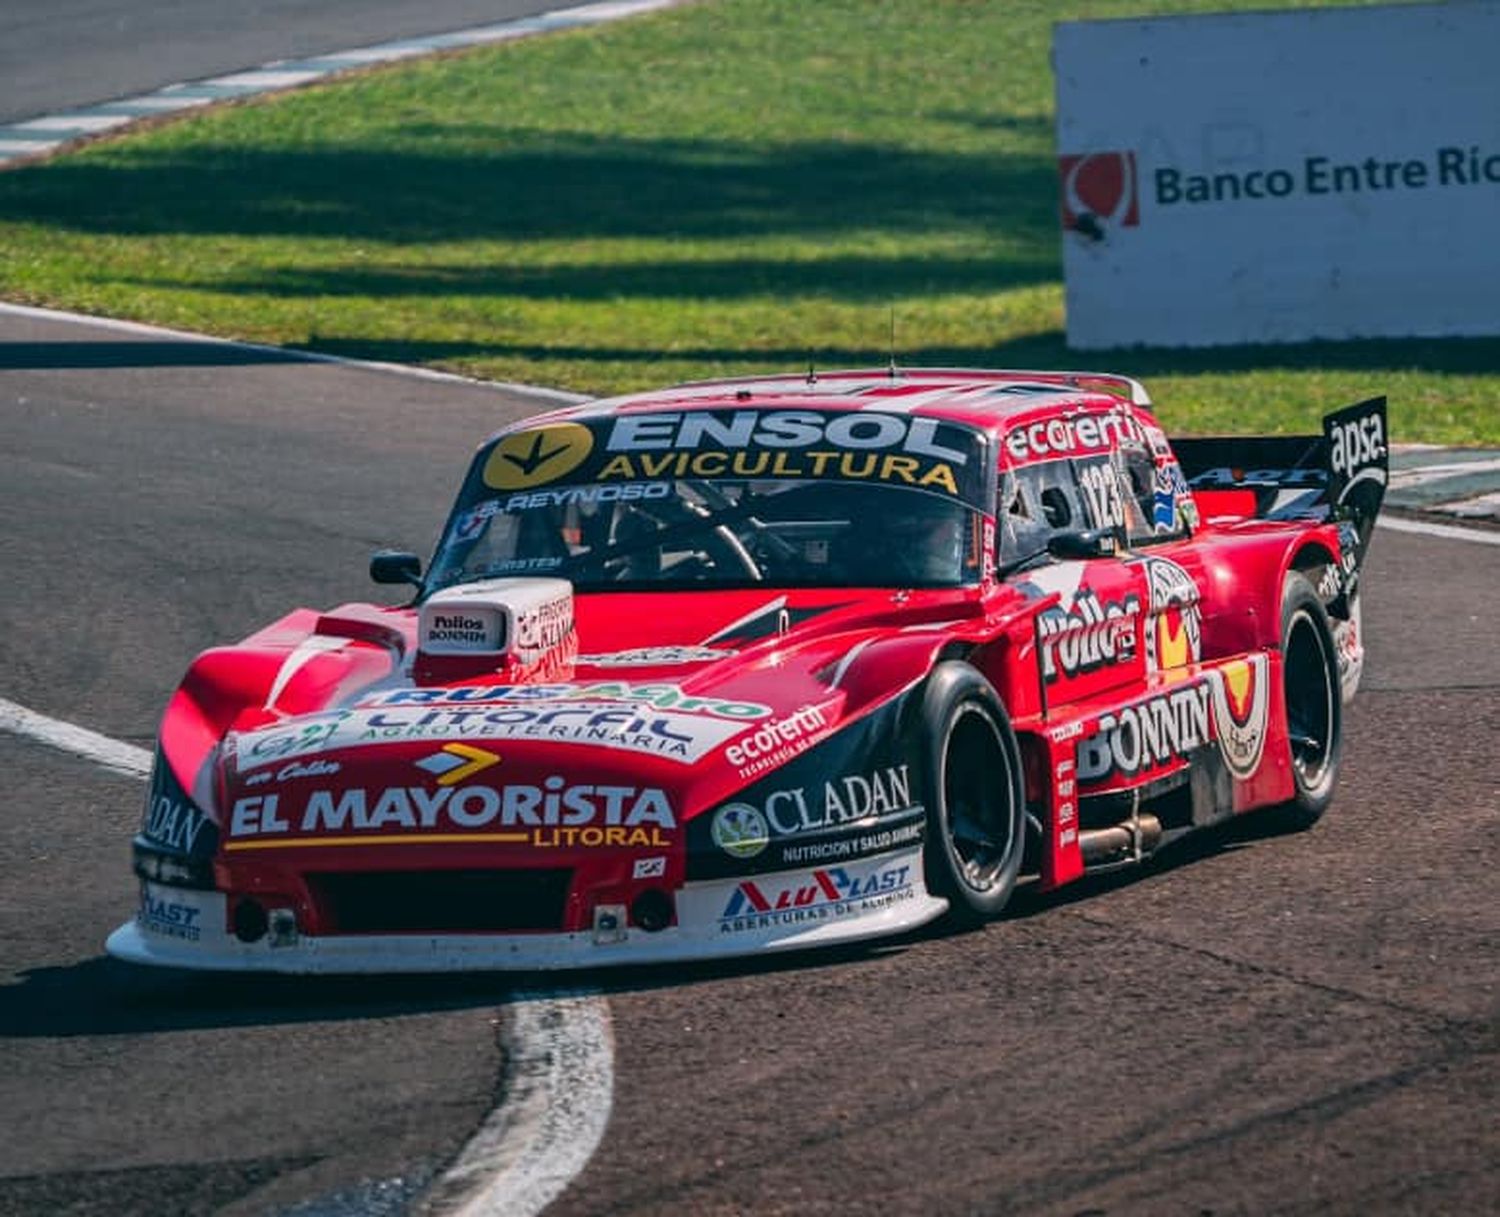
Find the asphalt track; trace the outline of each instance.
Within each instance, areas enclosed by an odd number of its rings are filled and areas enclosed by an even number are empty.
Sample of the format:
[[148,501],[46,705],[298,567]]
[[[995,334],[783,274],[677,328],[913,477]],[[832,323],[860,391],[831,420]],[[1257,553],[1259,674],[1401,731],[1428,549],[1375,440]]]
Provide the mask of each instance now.
[[[1343,791],[1322,826],[1299,837],[1262,837],[1247,829],[1134,875],[1021,906],[988,930],[781,962],[593,976],[608,991],[616,1049],[613,1112],[600,1149],[550,1212],[1486,1213],[1500,1210],[1497,1038],[1497,774],[1492,750],[1500,723],[1500,554],[1496,547],[1381,531],[1371,555],[1367,686],[1349,717]],[[0,1213],[377,1213],[409,1210],[465,1143],[510,1082],[498,1039],[506,998],[538,978],[321,982],[212,980],[133,970],[101,958],[101,937],[133,909],[126,843],[139,817],[140,784],[20,738],[0,736],[0,1126]],[[193,652],[244,633],[290,606],[370,598],[363,561],[381,543],[426,549],[473,443],[535,402],[489,388],[30,318],[0,317],[0,437],[1,696],[146,748],[165,697]]]
[[412,35],[423,35],[540,13],[559,6],[557,0],[378,0],[106,0],[6,0],[0,8],[0,124],[149,91],[171,83],[202,78],[277,59],[309,56]]

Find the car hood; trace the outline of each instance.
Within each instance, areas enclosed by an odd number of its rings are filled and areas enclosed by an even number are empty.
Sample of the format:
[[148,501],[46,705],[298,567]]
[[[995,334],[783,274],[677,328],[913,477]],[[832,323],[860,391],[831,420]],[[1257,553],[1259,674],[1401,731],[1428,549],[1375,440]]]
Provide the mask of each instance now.
[[436,679],[415,660],[416,611],[352,606],[319,617],[309,630],[282,632],[273,651],[280,661],[264,704],[240,713],[219,749],[221,800],[228,840],[355,831],[418,836],[517,832],[539,828],[591,825],[660,836],[889,700],[919,679],[944,641],[974,624],[980,611],[977,591],[905,592],[827,590],[578,595],[575,605],[576,639],[527,671],[472,671]]

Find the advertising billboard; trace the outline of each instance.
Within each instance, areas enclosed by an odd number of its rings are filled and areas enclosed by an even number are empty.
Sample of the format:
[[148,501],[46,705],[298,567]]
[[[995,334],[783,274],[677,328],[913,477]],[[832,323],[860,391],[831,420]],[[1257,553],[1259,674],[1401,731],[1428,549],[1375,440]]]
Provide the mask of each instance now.
[[1070,345],[1085,349],[1129,345],[1194,346],[1370,337],[1500,334],[1500,2],[1464,2],[1060,23],[1054,32],[1059,190]]

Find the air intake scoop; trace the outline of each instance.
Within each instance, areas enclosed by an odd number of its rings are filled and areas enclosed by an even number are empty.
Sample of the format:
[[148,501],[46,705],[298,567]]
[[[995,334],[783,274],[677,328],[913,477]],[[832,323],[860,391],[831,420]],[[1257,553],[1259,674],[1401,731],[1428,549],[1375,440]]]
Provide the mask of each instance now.
[[419,610],[417,678],[447,679],[509,667],[531,667],[575,649],[572,583],[565,580],[538,578],[503,578],[470,583],[436,592]]

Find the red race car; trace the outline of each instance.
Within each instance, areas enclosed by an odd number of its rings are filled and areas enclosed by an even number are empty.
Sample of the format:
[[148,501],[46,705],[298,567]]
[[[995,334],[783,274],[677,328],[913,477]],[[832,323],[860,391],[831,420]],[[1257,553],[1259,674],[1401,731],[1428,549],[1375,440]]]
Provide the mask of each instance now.
[[693,384],[556,411],[503,430],[479,447],[426,574],[415,555],[383,551],[371,560],[375,581],[415,585],[410,605],[299,609],[240,643],[197,658],[167,708],[134,866],[142,882],[139,912],[107,944],[123,960],[194,968],[326,972],[568,967],[723,956],[829,944],[907,930],[943,915],[968,923],[996,917],[1023,876],[1050,890],[1092,871],[1138,863],[1177,836],[1259,808],[1294,828],[1312,824],[1329,804],[1339,769],[1341,709],[1361,675],[1359,571],[1387,480],[1384,398],[1329,415],[1321,436],[1168,442],[1135,380],[1102,374],[895,369]]

